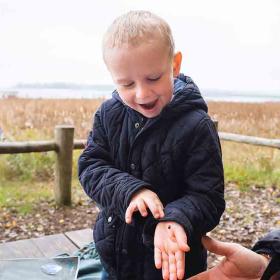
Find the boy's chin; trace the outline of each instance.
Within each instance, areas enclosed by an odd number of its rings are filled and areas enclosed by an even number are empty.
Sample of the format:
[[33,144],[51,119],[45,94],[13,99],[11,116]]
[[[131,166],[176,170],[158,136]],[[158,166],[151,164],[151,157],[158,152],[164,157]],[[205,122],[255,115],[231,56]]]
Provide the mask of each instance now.
[[156,110],[149,112],[146,111],[148,110],[139,110],[137,111],[145,117],[148,118],[154,118],[158,116],[161,112],[161,110]]

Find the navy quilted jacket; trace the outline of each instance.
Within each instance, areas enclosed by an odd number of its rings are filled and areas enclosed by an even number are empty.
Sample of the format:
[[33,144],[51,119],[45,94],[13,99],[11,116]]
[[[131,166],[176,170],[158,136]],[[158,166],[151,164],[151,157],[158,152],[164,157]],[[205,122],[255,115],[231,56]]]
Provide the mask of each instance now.
[[161,279],[161,272],[155,268],[153,257],[153,235],[156,222],[151,214],[146,218],[142,218],[138,213],[134,214],[134,222],[128,226],[125,222],[125,212],[133,195],[142,188],[148,188],[157,194],[165,207],[165,216],[162,220],[175,221],[183,226],[187,234],[191,251],[186,254],[186,278],[206,269],[206,253],[202,247],[200,241],[201,236],[212,229],[218,224],[225,207],[224,196],[224,180],[221,151],[218,136],[212,121],[207,114],[207,106],[200,94],[199,89],[188,76],[180,75],[178,79],[174,79],[174,93],[172,101],[164,108],[159,116],[151,119],[146,119],[128,106],[124,105],[116,91],[111,99],[104,102],[95,115],[93,128],[89,136],[87,146],[79,158],[79,179],[86,193],[99,205],[101,210],[94,227],[94,239],[103,264],[110,275],[110,279]]

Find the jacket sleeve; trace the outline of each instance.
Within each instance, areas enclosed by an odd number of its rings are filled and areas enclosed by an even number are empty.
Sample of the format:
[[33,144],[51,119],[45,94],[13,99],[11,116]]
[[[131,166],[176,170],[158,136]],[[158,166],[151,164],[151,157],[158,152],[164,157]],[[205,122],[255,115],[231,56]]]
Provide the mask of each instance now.
[[110,209],[122,219],[124,220],[125,212],[134,193],[145,186],[149,186],[149,184],[134,177],[133,176],[114,167],[114,163],[110,153],[109,145],[105,130],[101,120],[101,110],[98,110],[94,118],[94,125],[92,130],[89,135],[86,147],[79,158],[78,165],[78,173],[80,182],[88,196],[94,200],[102,208],[106,208]]
[[194,137],[191,145],[187,152],[186,159],[184,166],[184,183],[182,187],[184,194],[181,198],[166,205],[165,210],[165,216],[162,220],[170,220],[180,223],[185,229],[190,240],[193,236],[200,236],[213,229],[219,222],[221,216],[225,208],[224,193],[224,177],[221,150],[220,144],[217,132],[213,123],[209,118],[205,118],[199,123],[194,132]]

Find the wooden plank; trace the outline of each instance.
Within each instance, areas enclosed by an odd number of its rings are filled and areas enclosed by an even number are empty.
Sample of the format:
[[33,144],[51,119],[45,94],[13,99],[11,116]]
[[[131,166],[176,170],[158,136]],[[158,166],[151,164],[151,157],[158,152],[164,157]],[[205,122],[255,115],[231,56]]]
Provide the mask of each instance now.
[[64,234],[79,248],[80,248],[93,241],[93,238],[92,229],[84,229],[82,230],[67,232]]
[[79,139],[75,140],[74,138],[74,142],[73,149],[84,149],[86,147],[87,139]]
[[24,153],[38,152],[53,151],[57,151],[57,146],[55,142],[53,141],[31,141],[27,142],[8,142],[0,143],[0,154],[5,154]]
[[242,135],[230,133],[219,132],[219,136],[221,140],[237,142],[255,145],[262,146],[270,147],[272,148],[276,148],[280,149],[280,139],[270,139],[257,137]]
[[31,239],[34,243],[39,249],[45,257],[54,257],[60,254],[65,253],[71,254],[77,250],[78,248],[63,234],[57,234],[55,235],[51,235],[34,239]]
[[35,258],[39,257],[43,257],[43,254],[32,240],[19,240],[21,241],[16,241],[12,242],[4,243],[0,245],[0,259],[22,258],[26,258],[26,257],[30,258],[34,257]]

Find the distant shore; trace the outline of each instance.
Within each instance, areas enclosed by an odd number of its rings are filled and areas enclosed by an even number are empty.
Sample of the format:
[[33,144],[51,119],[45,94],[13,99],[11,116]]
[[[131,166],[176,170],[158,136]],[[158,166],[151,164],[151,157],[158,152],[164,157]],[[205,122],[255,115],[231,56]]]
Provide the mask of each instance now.
[[[113,89],[113,87],[108,84],[105,88],[104,84],[103,86],[76,88],[26,88],[0,89],[0,98],[21,98],[44,99],[89,99],[102,98],[106,99],[111,97]],[[275,102],[280,102],[280,91],[269,91],[265,92],[251,91],[239,91],[209,90],[205,89],[201,91],[203,96],[207,102],[213,101],[232,102],[252,103]]]

